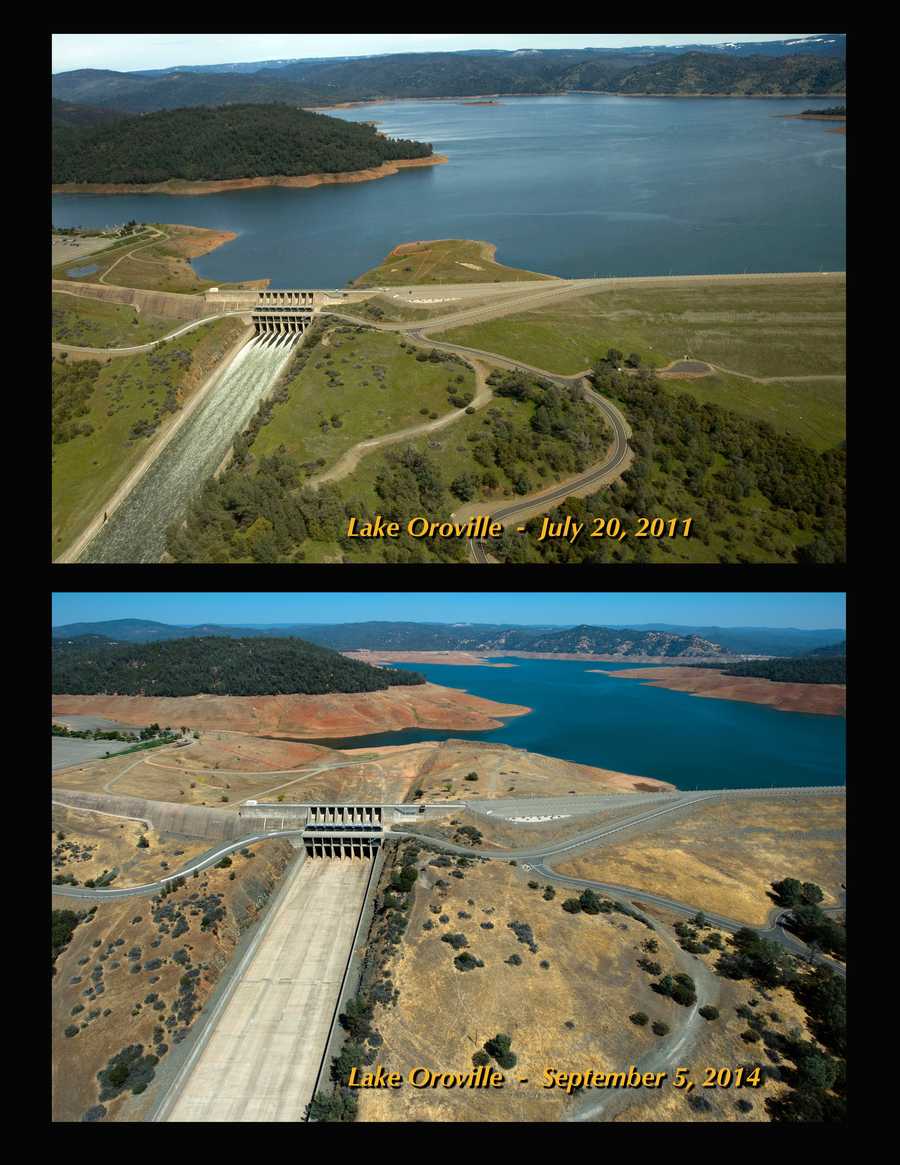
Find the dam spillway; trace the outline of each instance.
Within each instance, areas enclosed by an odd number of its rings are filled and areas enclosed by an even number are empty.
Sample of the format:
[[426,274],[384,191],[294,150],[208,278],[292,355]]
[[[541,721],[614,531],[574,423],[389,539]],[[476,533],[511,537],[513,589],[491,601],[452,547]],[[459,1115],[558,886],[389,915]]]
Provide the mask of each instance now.
[[174,434],[126,498],[111,515],[77,561],[93,563],[159,563],[166,547],[166,532],[172,524],[184,518],[191,500],[222,462],[235,436],[242,431],[281,373],[301,336],[294,334],[282,336],[258,336],[250,340],[221,371],[202,402]]

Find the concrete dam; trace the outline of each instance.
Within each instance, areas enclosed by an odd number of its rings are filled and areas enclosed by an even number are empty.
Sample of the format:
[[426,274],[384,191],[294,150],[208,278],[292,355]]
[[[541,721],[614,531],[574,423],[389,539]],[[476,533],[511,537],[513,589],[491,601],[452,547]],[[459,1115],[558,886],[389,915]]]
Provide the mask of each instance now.
[[207,479],[217,470],[237,434],[243,430],[287,364],[294,346],[301,340],[306,324],[276,335],[260,330],[269,326],[261,321],[256,334],[220,372],[199,405],[175,432],[119,507],[113,511],[77,561],[95,563],[158,563],[165,551],[167,528],[184,519],[190,502]]

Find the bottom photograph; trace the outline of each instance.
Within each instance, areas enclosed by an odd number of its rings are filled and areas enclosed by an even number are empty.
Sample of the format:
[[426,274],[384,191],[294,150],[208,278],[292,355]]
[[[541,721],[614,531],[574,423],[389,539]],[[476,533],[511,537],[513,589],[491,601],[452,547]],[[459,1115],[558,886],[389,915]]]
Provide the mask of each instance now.
[[53,1122],[844,1122],[846,1118],[846,949],[845,596],[839,592],[71,593],[53,594],[51,737],[51,997]]

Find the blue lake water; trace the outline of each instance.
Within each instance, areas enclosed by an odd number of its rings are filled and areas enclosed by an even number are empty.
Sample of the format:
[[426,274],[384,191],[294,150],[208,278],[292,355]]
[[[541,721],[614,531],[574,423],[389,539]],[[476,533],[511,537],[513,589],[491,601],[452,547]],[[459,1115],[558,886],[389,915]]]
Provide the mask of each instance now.
[[845,724],[844,717],[783,712],[747,702],[702,698],[592,671],[595,667],[617,671],[634,664],[553,660],[507,659],[514,668],[442,665],[400,665],[424,674],[429,681],[495,700],[531,707],[532,713],[508,719],[500,729],[482,732],[412,729],[315,743],[338,747],[386,746],[453,737],[497,742],[580,763],[670,781],[681,789],[740,788],[843,784],[845,780]]
[[222,282],[269,277],[273,287],[339,287],[377,263],[399,242],[460,236],[497,243],[499,262],[567,277],[845,269],[845,139],[824,122],[784,120],[784,116],[834,99],[729,99],[625,98],[574,94],[560,97],[504,97],[496,107],[445,101],[399,101],[334,112],[351,121],[375,120],[386,135],[430,141],[449,164],[409,170],[378,181],[292,190],[271,188],[197,197],[54,195],[54,225],[96,227],[131,220],[183,223],[238,232],[238,239],[193,263],[201,277]]

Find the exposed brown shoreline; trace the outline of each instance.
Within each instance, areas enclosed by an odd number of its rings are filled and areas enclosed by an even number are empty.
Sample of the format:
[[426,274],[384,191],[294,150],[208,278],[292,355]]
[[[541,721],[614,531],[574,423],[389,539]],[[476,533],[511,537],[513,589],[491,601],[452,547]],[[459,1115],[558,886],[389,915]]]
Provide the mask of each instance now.
[[[501,656],[518,658],[555,659],[591,662],[670,663],[671,657],[662,656],[520,651],[500,648],[486,651],[390,651],[360,650],[343,652],[347,657],[361,660],[368,663],[384,662],[441,663],[450,665],[491,666],[495,667],[514,666],[487,662]],[[718,662],[722,657],[698,657],[690,657],[697,662]]]
[[818,93],[768,94],[753,94],[729,92],[705,93],[658,93],[654,92],[628,93],[609,91],[569,89],[552,92],[507,92],[437,97],[391,97],[387,96],[303,108],[308,112],[319,112],[326,113],[330,110],[357,108],[372,104],[390,104],[402,102],[422,101],[461,103],[501,103],[494,99],[506,97],[554,97],[572,94],[644,98],[735,98],[769,100],[808,98],[846,98],[846,94],[837,92]]
[[171,697],[61,694],[52,696],[52,714],[92,714],[139,726],[156,722],[163,725],[187,725],[193,729],[230,731],[277,737],[336,738],[415,728],[478,731],[502,727],[502,718],[526,714],[532,709],[519,705],[501,703],[436,684],[392,687],[383,691],[321,695],[222,696],[205,694],[186,697]]
[[638,668],[604,673],[616,678],[637,679],[658,687],[687,692],[701,697],[759,703],[787,712],[801,712],[826,715],[845,715],[846,686],[838,684],[810,684],[774,681],[757,677],[739,677],[724,675],[720,670],[673,666],[671,667],[647,669]]
[[51,185],[51,193],[70,194],[146,194],[201,195],[244,189],[275,187],[308,188],[326,184],[353,183],[380,179],[397,173],[402,169],[442,164],[449,160],[445,155],[435,154],[424,158],[394,160],[369,169],[336,173],[321,173],[297,176],[277,176],[207,181],[192,181],[172,179],[162,183],[142,184],[114,183],[68,183]]

